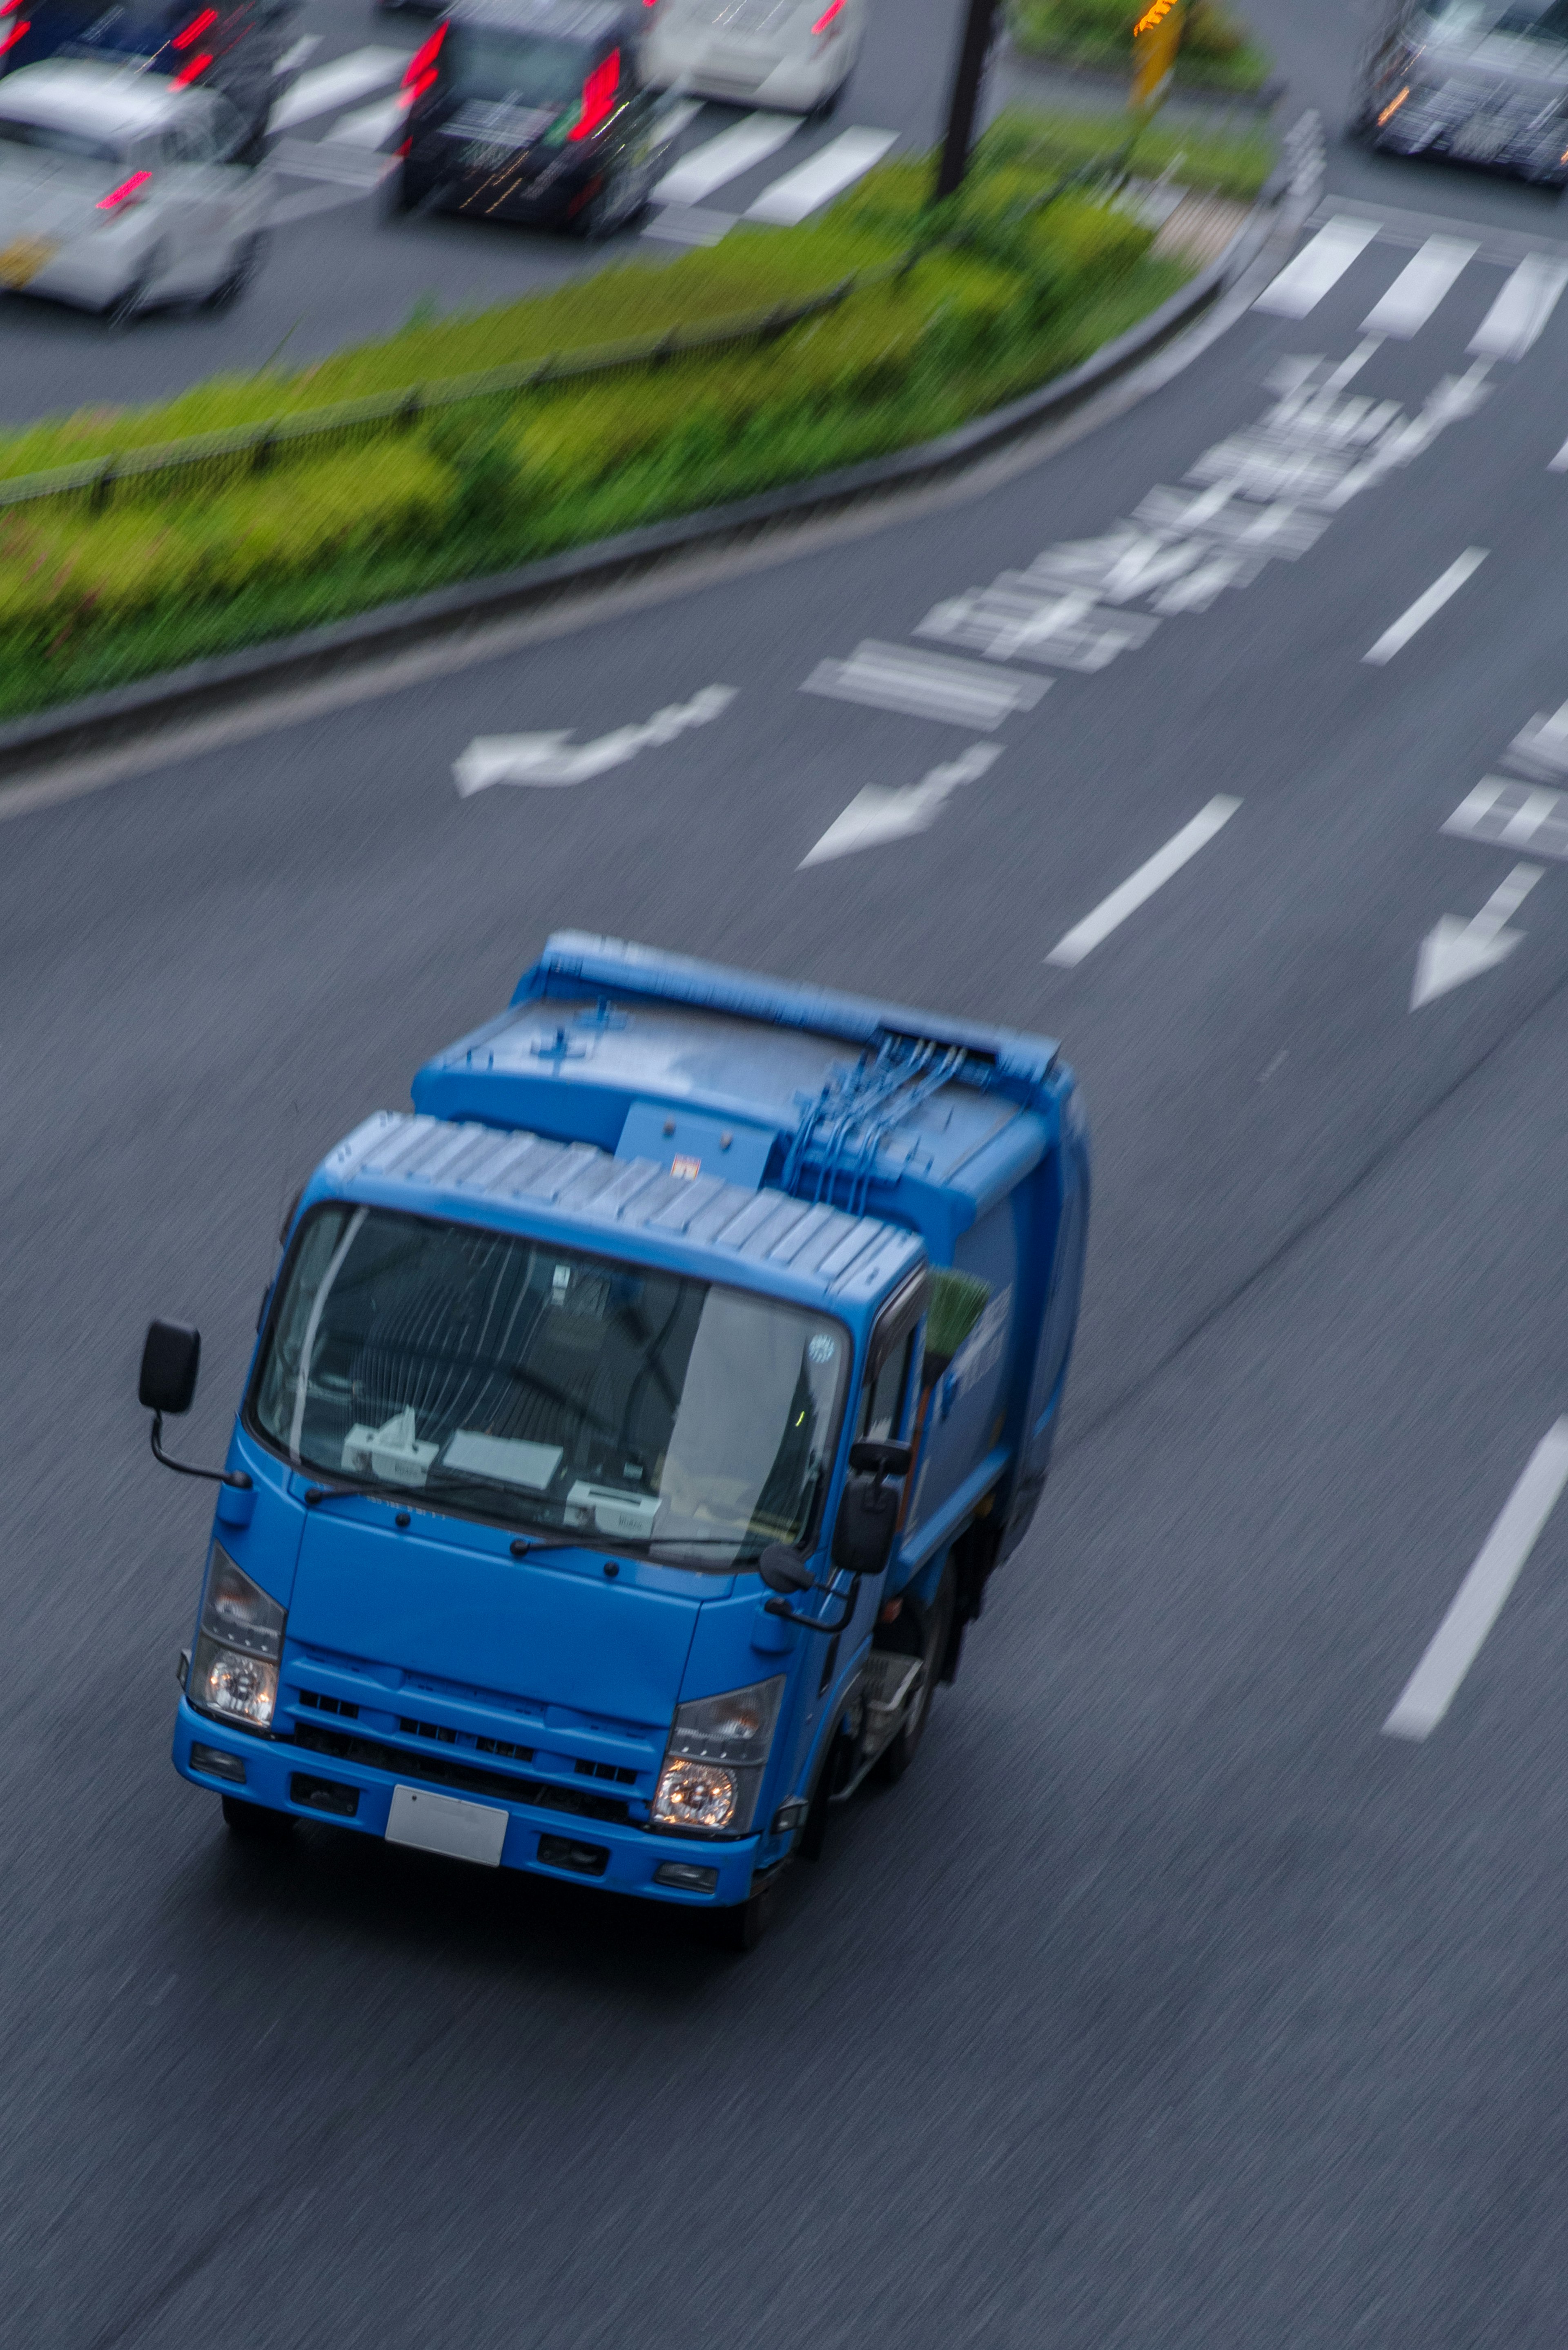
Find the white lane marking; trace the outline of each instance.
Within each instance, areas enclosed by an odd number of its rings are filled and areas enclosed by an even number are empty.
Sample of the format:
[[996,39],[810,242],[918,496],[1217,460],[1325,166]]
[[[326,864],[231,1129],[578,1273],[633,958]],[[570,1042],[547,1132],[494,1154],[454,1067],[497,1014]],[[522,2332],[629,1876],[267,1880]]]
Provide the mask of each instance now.
[[784,146],[801,128],[801,118],[754,113],[681,157],[653,188],[650,201],[656,203],[697,204],[721,186]]
[[362,192],[374,188],[388,171],[394,167],[394,159],[352,147],[336,147],[327,142],[285,138],[277,140],[267,159],[277,174],[329,182]]
[[[267,215],[268,227],[276,229],[349,204],[361,203],[374,192],[375,182],[323,186],[286,198],[275,204]],[[389,173],[396,166],[392,159],[387,159],[385,168]]]
[[1443,915],[1419,946],[1410,1003],[1412,1012],[1501,962],[1521,941],[1523,933],[1508,930],[1504,925],[1542,876],[1543,868],[1522,863],[1515,866],[1478,914],[1469,920]]
[[659,138],[661,143],[669,145],[703,111],[705,101],[700,99],[687,99],[679,101],[659,117],[658,122]]
[[1409,339],[1427,323],[1478,249],[1476,244],[1437,235],[1428,239],[1365,319],[1362,332]]
[[1383,1727],[1386,1735],[1423,1742],[1440,1722],[1497,1618],[1568,1481],[1568,1418],[1560,1418],[1539,1443],[1470,1568],[1433,1638]]
[[274,70],[277,78],[296,74],[321,45],[322,36],[306,35],[297,39],[279,59]]
[[711,209],[676,204],[664,206],[654,212],[643,232],[643,235],[683,244],[710,246],[717,244],[737,222],[739,215]]
[[1487,550],[1473,547],[1466,550],[1379,638],[1363,657],[1365,663],[1386,665],[1437,614],[1486,558]]
[[1550,463],[1548,469],[1556,472],[1568,472],[1568,442],[1565,442]]
[[1532,254],[1521,261],[1502,288],[1467,348],[1470,354],[1497,359],[1517,359],[1524,356],[1544,328],[1568,281],[1568,263]]
[[781,225],[796,225],[862,176],[895,144],[898,133],[856,127],[846,131],[808,160],[764,189],[747,209],[746,218]]
[[1564,703],[1552,714],[1537,713],[1512,739],[1507,754],[1511,764],[1525,774],[1538,778],[1568,776],[1568,703]]
[[322,137],[328,143],[379,151],[389,142],[407,114],[402,91],[392,97],[377,100],[370,105],[341,116]]
[[475,739],[452,765],[458,795],[467,797],[498,784],[548,787],[572,786],[628,762],[642,749],[671,743],[686,731],[713,721],[736,699],[736,690],[718,684],[700,691],[687,704],[666,706],[645,723],[627,725],[586,745],[571,745],[567,730],[527,735]]
[[371,46],[303,74],[272,110],[268,128],[276,132],[324,113],[400,78],[409,60],[406,52]]
[[1490,775],[1479,784],[1439,828],[1445,834],[1485,845],[1528,850],[1532,854],[1568,861],[1568,795],[1541,786]]
[[1216,795],[1160,849],[1060,940],[1045,959],[1050,965],[1071,969],[1080,962],[1181,868],[1222,828],[1241,803],[1227,795]]
[[1033,708],[1054,681],[1028,678],[952,657],[923,653],[903,646],[864,640],[847,661],[822,660],[800,690],[833,698],[992,732],[1015,710]]
[[1257,299],[1253,307],[1295,319],[1306,316],[1331,289],[1378,233],[1378,223],[1337,214],[1291,260]]
[[863,849],[909,837],[930,827],[949,795],[957,788],[979,779],[1001,754],[1001,744],[976,744],[954,761],[933,768],[919,785],[898,789],[868,784],[843,811],[801,861],[799,869]]
[[[1364,329],[1363,338],[1356,348],[1324,380],[1321,390],[1324,395],[1335,395],[1348,384],[1380,348],[1384,336],[1380,333],[1368,333]],[[1294,390],[1295,384],[1288,388]]]

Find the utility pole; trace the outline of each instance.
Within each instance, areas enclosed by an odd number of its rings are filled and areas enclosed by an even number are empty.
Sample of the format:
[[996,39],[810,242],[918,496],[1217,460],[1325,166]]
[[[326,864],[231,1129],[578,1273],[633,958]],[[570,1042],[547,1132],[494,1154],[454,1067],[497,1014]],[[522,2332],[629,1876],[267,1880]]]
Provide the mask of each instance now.
[[951,84],[947,127],[933,192],[934,200],[939,202],[957,192],[967,172],[980,90],[990,47],[997,0],[969,0]]

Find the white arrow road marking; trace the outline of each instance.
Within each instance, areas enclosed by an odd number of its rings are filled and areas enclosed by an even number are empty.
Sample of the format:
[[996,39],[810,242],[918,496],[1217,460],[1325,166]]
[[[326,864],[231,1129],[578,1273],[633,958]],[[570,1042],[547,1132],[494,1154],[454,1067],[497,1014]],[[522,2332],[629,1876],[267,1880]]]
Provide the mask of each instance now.
[[454,764],[453,775],[459,795],[466,797],[498,784],[553,787],[575,785],[629,762],[640,750],[671,743],[686,731],[715,720],[736,697],[736,690],[717,684],[700,691],[687,704],[666,706],[644,723],[624,726],[586,745],[572,745],[567,730],[535,734],[475,739]]
[[919,785],[893,789],[874,785],[866,785],[801,861],[799,869],[865,848],[906,837],[929,827],[951,791],[981,777],[1002,754],[1000,744],[976,744],[952,762],[933,768]]
[[1062,939],[1044,960],[1052,965],[1072,969],[1161,887],[1212,838],[1241,805],[1238,799],[1217,795],[1192,820]]
[[1568,1480],[1568,1418],[1560,1419],[1539,1443],[1415,1671],[1382,1728],[1385,1734],[1417,1742],[1425,1740],[1442,1719],[1497,1618]]
[[1467,922],[1458,917],[1443,916],[1420,945],[1410,1006],[1413,1011],[1502,962],[1521,941],[1523,933],[1506,930],[1505,924],[1544,872],[1542,867],[1522,863],[1516,866],[1476,916]]
[[1486,559],[1487,550],[1471,547],[1466,551],[1385,631],[1363,657],[1366,663],[1385,666],[1447,602]]

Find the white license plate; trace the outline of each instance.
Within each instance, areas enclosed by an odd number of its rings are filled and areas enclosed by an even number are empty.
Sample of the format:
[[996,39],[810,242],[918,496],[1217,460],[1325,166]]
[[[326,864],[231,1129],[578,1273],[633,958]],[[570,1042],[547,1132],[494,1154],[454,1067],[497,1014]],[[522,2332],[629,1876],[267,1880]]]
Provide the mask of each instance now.
[[510,1814],[504,1809],[400,1783],[394,1787],[385,1835],[387,1840],[491,1866],[499,1866]]

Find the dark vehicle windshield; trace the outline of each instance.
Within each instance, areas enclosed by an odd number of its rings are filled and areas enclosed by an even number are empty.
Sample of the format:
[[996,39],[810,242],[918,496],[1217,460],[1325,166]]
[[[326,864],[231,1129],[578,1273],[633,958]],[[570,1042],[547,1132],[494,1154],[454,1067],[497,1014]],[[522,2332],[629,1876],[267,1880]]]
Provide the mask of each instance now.
[[428,1504],[725,1573],[774,1541],[802,1541],[829,1471],[851,1345],[842,1326],[824,1315],[738,1290],[531,1240],[369,1208],[334,1204],[314,1211],[296,1243],[254,1380],[247,1417],[258,1434],[294,1463],[337,1484],[404,1489]]
[[1447,32],[1482,34],[1493,31],[1561,44],[1568,44],[1568,0],[1426,0],[1425,13]]
[[458,100],[479,100],[517,109],[558,110],[577,99],[593,60],[592,52],[581,43],[513,31],[452,23],[449,28],[440,60],[440,80],[442,96]]

